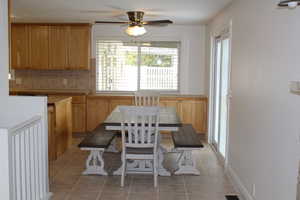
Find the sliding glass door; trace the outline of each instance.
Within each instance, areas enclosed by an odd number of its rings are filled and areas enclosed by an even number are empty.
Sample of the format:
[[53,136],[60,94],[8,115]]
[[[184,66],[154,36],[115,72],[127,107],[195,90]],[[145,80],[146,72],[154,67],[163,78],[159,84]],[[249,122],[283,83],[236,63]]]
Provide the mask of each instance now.
[[229,34],[225,34],[215,38],[214,43],[214,58],[213,81],[212,85],[213,89],[213,115],[212,130],[213,134],[212,141],[213,145],[223,158],[225,159],[226,155],[228,122],[229,106],[229,96],[230,82],[229,78],[230,70],[230,39]]

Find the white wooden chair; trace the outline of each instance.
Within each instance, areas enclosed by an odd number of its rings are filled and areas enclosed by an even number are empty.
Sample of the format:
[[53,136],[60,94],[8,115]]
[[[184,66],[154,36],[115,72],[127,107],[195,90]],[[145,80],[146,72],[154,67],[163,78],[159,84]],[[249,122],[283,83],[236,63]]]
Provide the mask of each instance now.
[[147,91],[143,90],[145,91],[139,91],[135,93],[135,105],[138,106],[159,106],[160,94],[159,92],[153,91]]
[[[157,187],[158,165],[158,136],[159,132],[158,128],[159,120],[159,107],[149,107],[127,106],[121,106],[120,110],[122,114],[122,161],[123,165],[122,170],[121,185],[123,188],[126,172],[126,166],[128,160],[148,160],[153,162],[154,187]],[[129,135],[126,138],[126,133]]]

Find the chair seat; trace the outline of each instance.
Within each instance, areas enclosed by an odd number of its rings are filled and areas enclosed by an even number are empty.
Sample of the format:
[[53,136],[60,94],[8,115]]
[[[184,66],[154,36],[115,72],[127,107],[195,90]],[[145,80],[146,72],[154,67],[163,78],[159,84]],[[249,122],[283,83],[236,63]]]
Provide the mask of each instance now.
[[142,154],[153,154],[153,150],[154,152],[153,148],[137,148],[127,147],[126,149],[126,153],[129,154],[139,154],[137,155]]

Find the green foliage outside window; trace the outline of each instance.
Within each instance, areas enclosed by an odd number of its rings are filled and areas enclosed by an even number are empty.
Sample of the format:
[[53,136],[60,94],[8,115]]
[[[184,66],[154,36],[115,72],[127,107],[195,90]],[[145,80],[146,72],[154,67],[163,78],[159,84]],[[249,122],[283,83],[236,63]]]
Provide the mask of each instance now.
[[[157,67],[172,67],[172,56],[170,55],[164,55],[146,54],[142,54],[141,57],[141,64],[142,66]],[[135,53],[130,52],[126,52],[126,59],[125,61],[126,65],[131,65],[136,66],[137,64],[137,54]]]

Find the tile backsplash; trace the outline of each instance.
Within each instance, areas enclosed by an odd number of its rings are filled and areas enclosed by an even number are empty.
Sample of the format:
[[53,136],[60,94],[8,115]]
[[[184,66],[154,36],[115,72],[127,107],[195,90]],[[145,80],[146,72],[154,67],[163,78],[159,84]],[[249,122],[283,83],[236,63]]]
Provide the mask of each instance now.
[[15,79],[10,81],[10,89],[17,89],[40,90],[83,90],[92,91],[93,85],[92,81],[94,80],[95,70],[94,60],[92,58],[92,63],[90,71],[82,70],[53,70],[49,71],[43,70],[15,70]]

